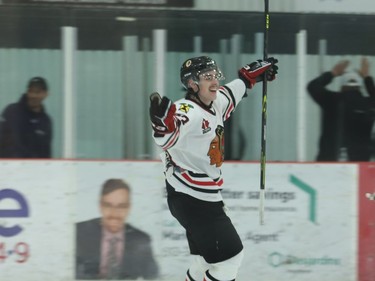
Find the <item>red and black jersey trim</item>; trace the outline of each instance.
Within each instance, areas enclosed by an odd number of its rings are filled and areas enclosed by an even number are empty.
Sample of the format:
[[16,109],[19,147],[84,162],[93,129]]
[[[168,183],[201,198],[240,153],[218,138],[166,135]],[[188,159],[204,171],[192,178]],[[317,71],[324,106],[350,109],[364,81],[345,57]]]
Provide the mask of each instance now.
[[217,193],[221,190],[223,190],[219,187],[223,185],[223,179],[220,177],[216,179],[212,180],[212,179],[207,176],[209,175],[203,174],[195,173],[188,171],[184,170],[186,171],[179,172],[175,171],[173,174],[174,178],[175,178],[184,185],[196,191],[202,192],[205,193]]
[[230,99],[233,103],[233,104],[235,108],[236,104],[235,98],[231,89],[228,87],[224,85],[224,86],[219,87],[222,88],[226,90],[227,91],[223,91],[224,94],[230,97]]
[[180,128],[178,125],[175,130],[170,136],[167,140],[161,147],[164,150],[166,150],[174,146],[174,144],[176,144],[179,138],[180,134]]
[[228,104],[226,108],[223,113],[222,118],[223,116],[224,121],[228,119],[230,115],[234,110],[236,106],[236,103],[235,98],[232,91],[229,87],[225,86],[221,86],[223,87],[220,87],[219,92],[225,96],[228,100]]

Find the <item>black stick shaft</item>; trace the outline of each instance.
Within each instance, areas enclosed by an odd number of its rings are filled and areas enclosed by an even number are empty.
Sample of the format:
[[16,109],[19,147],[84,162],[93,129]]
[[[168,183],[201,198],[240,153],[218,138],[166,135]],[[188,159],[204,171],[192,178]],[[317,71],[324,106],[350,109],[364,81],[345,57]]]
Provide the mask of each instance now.
[[[264,214],[265,179],[266,159],[266,137],[267,115],[267,83],[266,74],[264,74],[263,82],[262,101],[262,118],[261,141],[261,157],[260,161],[261,166],[260,177],[260,189],[261,193],[260,204],[260,220],[261,224],[265,223],[263,218]],[[265,61],[268,57],[268,37],[270,21],[269,10],[269,0],[265,0],[264,21],[265,26],[264,33],[264,43],[263,58]]]

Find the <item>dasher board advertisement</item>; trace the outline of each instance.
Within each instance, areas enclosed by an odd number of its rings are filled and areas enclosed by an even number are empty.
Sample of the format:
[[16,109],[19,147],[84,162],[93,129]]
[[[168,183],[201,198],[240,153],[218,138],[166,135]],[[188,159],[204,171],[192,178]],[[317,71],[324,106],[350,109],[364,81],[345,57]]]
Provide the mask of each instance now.
[[[77,226],[90,222],[101,221],[103,205],[101,194],[104,183],[112,179],[126,182],[131,188],[130,203],[128,207],[105,202],[104,208],[120,209],[130,208],[126,223],[149,240],[145,240],[157,269],[157,276],[154,280],[166,281],[183,280],[190,261],[184,230],[170,214],[167,206],[162,163],[157,161],[35,161],[0,161],[0,278],[7,281],[16,280],[30,281],[43,280],[80,280],[77,271],[83,269],[84,273],[100,274],[100,261],[92,259],[83,264],[90,266],[77,265]],[[286,281],[296,279],[304,281],[327,281],[338,280],[357,281],[357,212],[358,164],[303,164],[267,163],[266,180],[265,225],[259,225],[259,165],[255,163],[233,163],[223,164],[224,184],[223,195],[226,208],[244,244],[245,255],[237,280]],[[131,249],[129,244],[124,249]]]

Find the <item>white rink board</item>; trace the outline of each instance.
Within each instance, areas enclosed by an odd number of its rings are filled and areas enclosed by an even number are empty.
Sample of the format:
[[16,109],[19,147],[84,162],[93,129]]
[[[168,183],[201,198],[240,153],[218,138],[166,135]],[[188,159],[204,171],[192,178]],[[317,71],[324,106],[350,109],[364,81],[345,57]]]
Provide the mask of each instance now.
[[[74,190],[73,179],[69,177],[72,164],[66,162],[24,161],[0,161],[0,190],[9,189],[14,190],[23,196],[27,202],[29,213],[28,217],[6,218],[0,216],[0,226],[8,228],[19,225],[23,229],[19,234],[11,237],[4,237],[0,235],[0,256],[6,255],[6,258],[0,259],[0,281],[33,280],[49,280],[62,281],[71,276],[69,272],[73,271],[73,240],[74,230],[72,222],[74,214],[71,201]],[[21,207],[14,199],[4,199],[0,200],[0,210],[17,210]],[[18,249],[21,254],[16,253],[18,243],[25,243]],[[22,257],[22,253],[28,254],[27,258]]]
[[[245,245],[245,259],[236,280],[279,281],[334,281],[339,280],[356,281],[357,223],[357,164],[267,164],[266,177],[267,198],[265,202],[265,225],[259,226],[258,200],[259,180],[259,164],[247,163],[227,163],[223,165],[224,181],[224,197],[229,213]],[[11,254],[0,265],[0,281],[74,280],[74,223],[99,216],[98,198],[102,182],[110,178],[121,178],[128,182],[132,189],[132,208],[128,222],[152,236],[152,246],[162,274],[160,280],[184,280],[184,275],[190,262],[184,231],[169,213],[166,202],[161,162],[49,161],[0,161],[0,189],[15,189],[23,194],[30,206],[30,218],[0,218],[0,226],[11,226],[19,223],[25,230],[14,237],[0,237],[0,242],[6,245],[7,249],[19,241],[30,244],[30,255],[25,263],[17,263],[15,253]],[[0,201],[0,210],[18,207],[9,199]]]
[[[227,199],[226,203],[232,211],[233,220],[237,227],[245,246],[246,255],[238,280],[282,280],[324,281],[343,280],[347,281],[356,280],[357,224],[357,167],[353,165],[284,164],[268,164],[266,171],[266,186],[268,197],[265,201],[265,225],[259,225],[258,199]],[[259,165],[249,164],[243,164],[236,166],[226,166],[224,170],[226,176],[226,189],[242,191],[246,194],[257,192],[259,188]],[[240,211],[251,207],[252,211]]]

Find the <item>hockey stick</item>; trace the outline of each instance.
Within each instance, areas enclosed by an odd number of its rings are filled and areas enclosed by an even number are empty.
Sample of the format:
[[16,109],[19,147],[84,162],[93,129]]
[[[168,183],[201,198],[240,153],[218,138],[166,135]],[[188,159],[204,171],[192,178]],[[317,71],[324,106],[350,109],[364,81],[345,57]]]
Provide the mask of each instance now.
[[[267,83],[266,74],[264,74],[263,82],[262,103],[262,118],[261,141],[261,156],[260,163],[261,167],[260,178],[260,199],[259,206],[260,224],[263,225],[264,223],[264,211],[265,189],[265,179],[266,157],[266,136],[267,114]],[[265,23],[264,36],[264,60],[268,59],[268,34],[270,21],[269,16],[269,0],[264,0],[265,5],[264,16]]]

